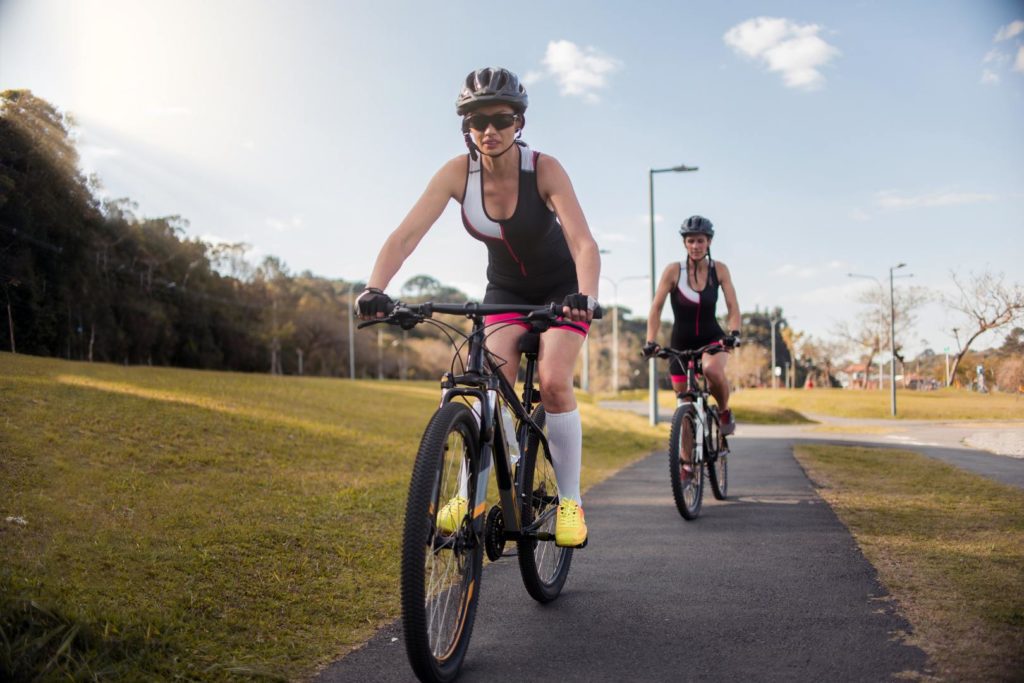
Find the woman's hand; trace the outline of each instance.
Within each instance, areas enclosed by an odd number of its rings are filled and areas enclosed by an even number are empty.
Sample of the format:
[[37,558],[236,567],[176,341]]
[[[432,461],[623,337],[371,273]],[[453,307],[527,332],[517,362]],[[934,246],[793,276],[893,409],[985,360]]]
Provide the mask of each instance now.
[[383,318],[390,314],[394,306],[393,300],[380,289],[372,287],[368,287],[356,298],[356,305],[359,317],[364,320],[368,320],[378,318]]
[[563,315],[574,322],[591,322],[593,318],[593,314],[598,305],[597,300],[585,294],[579,293],[575,293],[566,296],[563,302]]

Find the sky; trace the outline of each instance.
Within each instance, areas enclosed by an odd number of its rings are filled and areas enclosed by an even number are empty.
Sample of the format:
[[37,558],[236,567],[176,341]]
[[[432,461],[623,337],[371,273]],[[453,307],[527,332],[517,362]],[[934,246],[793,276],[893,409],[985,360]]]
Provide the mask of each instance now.
[[[649,169],[687,164],[699,171],[654,175],[656,271],[684,257],[677,228],[688,215],[701,214],[715,222],[714,257],[730,266],[742,310],[781,307],[793,328],[823,339],[865,307],[857,299],[864,291],[888,286],[889,268],[906,262],[894,284],[955,293],[950,275],[993,270],[1020,284],[1024,251],[1024,1],[944,0],[727,2],[520,0],[516,3],[288,0],[0,0],[0,88],[27,88],[75,117],[83,172],[98,174],[109,197],[130,197],[144,216],[180,215],[189,221],[189,236],[252,245],[251,257],[280,256],[292,271],[353,280],[367,278],[378,250],[444,162],[465,151],[453,103],[466,73],[481,66],[505,66],[522,76],[531,97],[523,139],[565,166],[603,256],[600,301],[627,306],[644,318],[650,302]],[[427,274],[479,298],[485,285],[485,248],[465,233],[454,201],[388,287],[393,294],[414,275]],[[936,302],[920,309],[917,325],[900,341],[910,354],[956,346],[951,329],[965,323]]]

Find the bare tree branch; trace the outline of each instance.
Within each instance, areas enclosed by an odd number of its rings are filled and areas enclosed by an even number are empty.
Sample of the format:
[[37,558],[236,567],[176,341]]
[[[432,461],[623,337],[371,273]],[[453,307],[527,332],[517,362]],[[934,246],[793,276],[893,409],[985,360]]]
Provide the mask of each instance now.
[[985,332],[996,329],[1012,323],[1024,317],[1024,288],[1018,283],[1004,283],[1005,277],[1003,273],[994,274],[987,270],[980,274],[971,273],[966,279],[951,270],[951,276],[959,291],[959,295],[955,297],[945,297],[944,302],[948,308],[960,313],[967,318],[971,332],[955,357],[948,381],[954,377],[961,361],[974,341]]

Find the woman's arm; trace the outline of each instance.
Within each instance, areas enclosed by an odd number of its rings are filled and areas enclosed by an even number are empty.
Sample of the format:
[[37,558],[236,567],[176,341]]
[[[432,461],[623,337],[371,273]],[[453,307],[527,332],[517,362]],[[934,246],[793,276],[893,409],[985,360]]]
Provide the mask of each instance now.
[[433,176],[424,192],[400,224],[387,238],[378,255],[370,277],[367,282],[367,287],[374,287],[384,290],[405,261],[443,212],[450,199],[460,199],[467,172],[466,157],[462,155],[449,161]]
[[663,272],[656,290],[649,313],[647,328],[647,341],[656,341],[661,325],[661,315],[666,298],[678,279],[679,275],[678,264],[674,263],[668,265]]
[[554,211],[563,229],[568,246],[576,265],[578,285],[581,293],[597,298],[599,289],[600,259],[598,246],[592,235],[569,178],[566,172],[556,159],[547,155],[541,155],[538,160],[538,188],[542,197]]
[[721,288],[725,298],[727,310],[728,331],[737,331],[741,329],[741,316],[737,298],[734,286],[732,282],[730,271],[724,263],[717,261],[715,263]]

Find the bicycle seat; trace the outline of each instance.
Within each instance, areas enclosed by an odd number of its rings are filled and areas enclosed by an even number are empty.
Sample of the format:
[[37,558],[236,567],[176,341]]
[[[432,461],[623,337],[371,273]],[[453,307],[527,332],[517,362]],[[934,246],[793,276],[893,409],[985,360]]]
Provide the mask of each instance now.
[[539,351],[539,346],[540,334],[536,332],[528,332],[521,336],[518,341],[518,350],[527,354],[537,354]]

